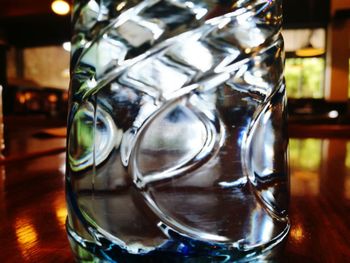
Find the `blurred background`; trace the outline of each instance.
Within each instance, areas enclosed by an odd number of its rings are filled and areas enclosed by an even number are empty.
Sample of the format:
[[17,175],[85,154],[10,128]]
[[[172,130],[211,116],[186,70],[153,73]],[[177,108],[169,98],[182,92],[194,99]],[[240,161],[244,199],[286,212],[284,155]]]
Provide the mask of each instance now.
[[[24,158],[29,154],[39,155],[58,149],[64,151],[69,81],[70,39],[70,15],[73,1],[45,0],[0,0],[0,85],[2,85],[2,97],[0,105],[3,111],[2,128],[0,134],[2,153],[8,159]],[[309,159],[307,167],[320,167],[321,162],[323,138],[334,137],[350,137],[350,75],[349,71],[350,55],[350,0],[283,0],[284,13],[283,32],[285,40],[286,59],[285,76],[287,85],[289,120],[289,129],[291,140],[291,158],[297,158],[303,152]],[[343,147],[347,157],[346,162],[350,166],[350,144],[346,141]]]
[[[3,150],[3,154],[10,155],[12,150],[11,143],[16,136],[18,132],[41,131],[45,128],[56,127],[64,127],[66,121],[69,80],[70,20],[72,1],[36,0],[0,0],[0,83],[3,87],[2,94],[2,104],[5,128],[5,137],[8,146]],[[350,88],[349,58],[350,54],[350,0],[283,0],[284,10],[283,34],[285,39],[286,59],[285,73],[289,103],[290,129],[292,134],[302,136],[307,129],[312,129],[311,125],[323,125],[318,130],[327,133],[347,134],[350,123],[350,106],[349,102]]]
[[[64,9],[53,12],[53,0],[0,0],[0,83],[3,87],[2,107],[5,118],[5,122],[24,118],[23,123],[30,117],[36,120],[46,120],[48,125],[55,121],[62,125],[65,121],[67,110],[67,94],[69,83],[69,66],[70,12],[71,0],[55,5]],[[350,40],[350,1],[344,0],[283,0],[284,10],[284,18],[283,33],[285,38],[286,58],[286,67],[285,72],[289,102],[290,121],[296,123],[313,124],[317,123],[332,124],[350,124],[350,113],[348,104],[350,93],[349,74]],[[35,121],[29,121],[34,125]]]

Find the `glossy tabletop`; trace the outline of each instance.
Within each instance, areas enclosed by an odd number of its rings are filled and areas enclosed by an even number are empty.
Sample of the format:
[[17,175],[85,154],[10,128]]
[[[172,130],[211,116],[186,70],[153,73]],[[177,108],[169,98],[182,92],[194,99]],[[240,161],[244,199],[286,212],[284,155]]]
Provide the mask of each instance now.
[[[0,262],[75,262],[66,238],[65,225],[66,212],[64,194],[64,183],[65,155],[63,150],[65,138],[36,137],[31,134],[17,136],[9,141],[10,158],[4,160],[0,166]],[[324,138],[291,138],[290,145],[291,191],[290,217],[292,225],[290,233],[280,252],[273,257],[273,262],[350,262],[350,139]]]

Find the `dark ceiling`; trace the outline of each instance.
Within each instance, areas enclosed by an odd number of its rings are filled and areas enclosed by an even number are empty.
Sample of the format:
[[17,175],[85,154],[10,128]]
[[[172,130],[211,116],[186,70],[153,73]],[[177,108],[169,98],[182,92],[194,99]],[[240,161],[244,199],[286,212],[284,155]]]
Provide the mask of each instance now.
[[[0,0],[0,35],[8,44],[20,47],[59,44],[70,39],[70,16],[59,16],[52,13],[50,7],[52,0]],[[329,11],[330,9],[329,0],[283,0],[284,10],[284,28],[301,28],[326,26],[329,20]]]
[[0,34],[9,45],[14,45],[19,47],[47,45],[54,44],[59,44],[70,39],[70,15],[63,16],[55,15],[51,10],[51,2],[54,0],[0,0]]

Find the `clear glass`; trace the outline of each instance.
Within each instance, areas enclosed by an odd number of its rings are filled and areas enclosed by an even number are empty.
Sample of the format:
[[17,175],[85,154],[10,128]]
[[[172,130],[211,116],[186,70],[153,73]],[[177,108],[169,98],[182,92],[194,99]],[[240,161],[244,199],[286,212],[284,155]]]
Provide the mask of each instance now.
[[284,59],[283,40],[281,34],[281,0],[232,1],[210,0],[143,0],[125,1],[103,0],[76,0],[74,5],[71,68],[70,109],[68,129],[66,192],[69,212],[67,227],[72,249],[80,262],[225,262],[250,259],[272,248],[287,235],[289,228],[288,216],[289,184],[286,152],[288,143],[286,128],[286,99],[283,73]]

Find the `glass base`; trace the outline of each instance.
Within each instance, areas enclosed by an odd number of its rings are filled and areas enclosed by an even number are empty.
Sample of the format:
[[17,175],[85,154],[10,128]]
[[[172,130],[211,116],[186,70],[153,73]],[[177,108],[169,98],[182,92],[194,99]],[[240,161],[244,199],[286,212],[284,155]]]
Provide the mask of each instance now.
[[283,232],[273,240],[263,245],[247,251],[241,251],[237,249],[227,249],[213,245],[209,245],[198,247],[194,250],[184,249],[186,245],[177,241],[170,241],[163,246],[152,251],[146,254],[132,254],[107,240],[100,241],[99,244],[84,240],[77,235],[67,222],[67,228],[68,236],[71,248],[75,256],[76,262],[89,263],[108,263],[112,262],[125,263],[188,263],[237,262],[273,262],[284,246],[284,241],[290,230],[290,224],[288,224]]

